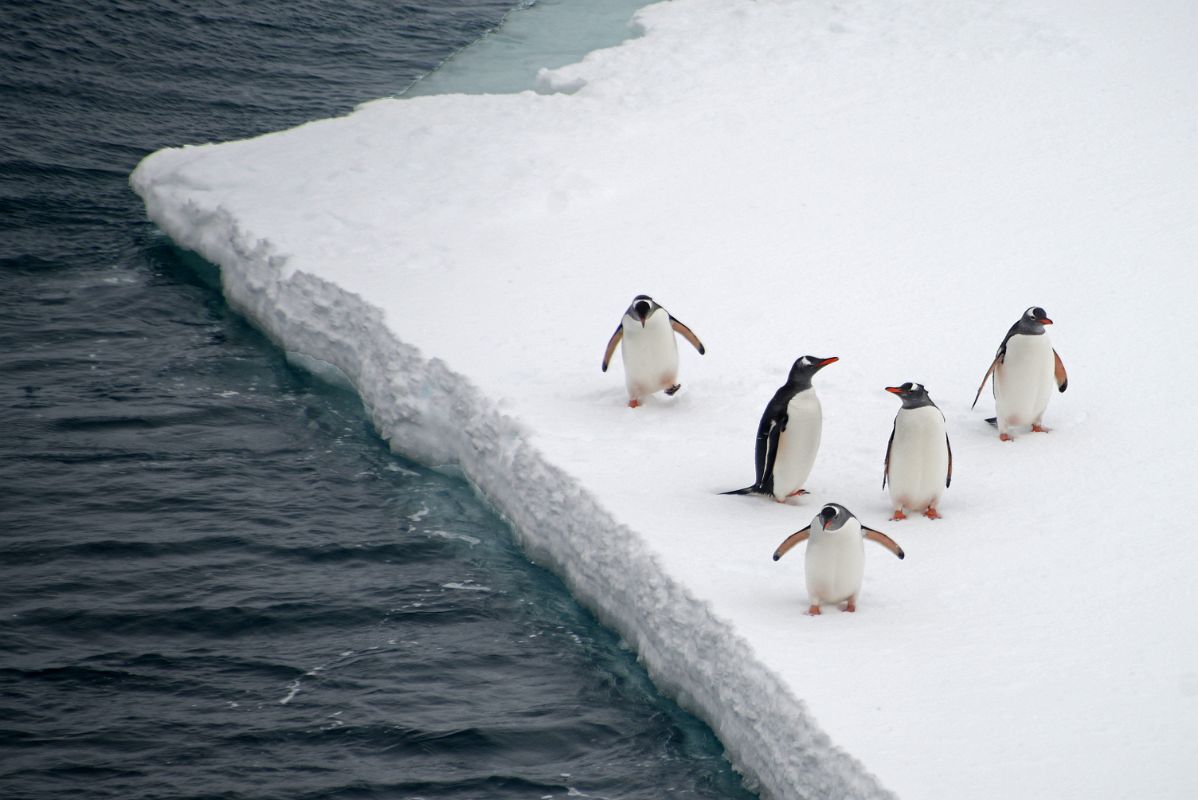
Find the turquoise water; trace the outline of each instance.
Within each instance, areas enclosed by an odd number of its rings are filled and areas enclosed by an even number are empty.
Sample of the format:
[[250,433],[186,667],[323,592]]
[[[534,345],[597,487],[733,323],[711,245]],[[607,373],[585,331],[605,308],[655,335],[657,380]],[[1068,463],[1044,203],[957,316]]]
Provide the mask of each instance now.
[[500,28],[485,35],[447,60],[439,69],[423,78],[407,90],[407,95],[458,93],[508,93],[534,89],[537,71],[541,68],[551,69],[577,62],[581,55],[596,49],[614,46],[636,35],[631,22],[634,13],[646,4],[643,0],[605,0],[601,2],[583,2],[579,0],[541,0],[533,5],[517,7]]

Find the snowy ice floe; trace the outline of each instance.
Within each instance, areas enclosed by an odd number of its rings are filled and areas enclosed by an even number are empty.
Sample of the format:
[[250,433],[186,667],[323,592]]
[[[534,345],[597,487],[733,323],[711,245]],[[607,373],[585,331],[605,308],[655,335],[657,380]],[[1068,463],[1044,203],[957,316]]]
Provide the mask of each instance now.
[[[1187,404],[1198,383],[1187,363],[1198,345],[1193,254],[1197,252],[1198,12],[1189,4],[977,2],[922,4],[677,0],[640,11],[642,36],[552,72],[567,93],[423,97],[372,102],[350,115],[243,142],[162,151],[146,159],[131,178],[152,219],[177,242],[221,266],[226,297],[287,349],[336,366],[358,390],[378,429],[396,448],[431,464],[457,464],[516,529],[524,547],[633,646],[659,685],[713,725],[735,763],[767,797],[1192,797],[1198,784],[1191,757],[1198,730],[1198,607],[1191,577],[1198,546],[1185,521],[1198,425]],[[759,412],[795,357],[810,352],[842,357],[820,386],[825,431],[806,497],[789,505],[715,493],[744,482]],[[967,410],[982,370],[1013,316],[1033,303],[1053,310],[1055,344],[1069,357],[1070,391],[1053,399],[1045,421],[1054,431],[1002,445],[984,420],[993,405]],[[903,543],[906,561],[872,568],[891,554],[869,547],[860,610],[808,618],[802,578],[769,558],[774,546],[832,498]],[[895,409],[883,388],[908,380],[933,386],[953,440],[955,476],[940,519],[889,523],[881,467]],[[709,350],[703,359],[683,348],[684,392],[627,409],[623,389],[597,369],[615,309],[639,292],[682,310]]]

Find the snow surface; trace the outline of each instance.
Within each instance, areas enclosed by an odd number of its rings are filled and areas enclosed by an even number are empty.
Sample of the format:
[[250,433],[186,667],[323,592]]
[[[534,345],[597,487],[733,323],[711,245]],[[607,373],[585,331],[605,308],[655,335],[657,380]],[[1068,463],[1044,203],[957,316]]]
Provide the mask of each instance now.
[[[1198,277],[1198,6],[1190,2],[819,2],[676,0],[637,13],[642,36],[540,76],[538,93],[376,100],[350,115],[243,142],[159,151],[131,177],[153,220],[178,243],[221,265],[227,298],[289,350],[335,365],[357,387],[379,430],[395,447],[431,463],[455,463],[513,523],[530,556],[549,566],[635,648],[659,685],[712,724],[734,762],[767,797],[1198,797],[1198,535],[1185,517],[1195,468]],[[841,356],[815,379],[824,407],[824,440],[804,499],[790,505],[716,494],[751,482],[754,432],[762,409],[796,356]],[[1022,433],[1005,445],[982,419],[994,413],[988,390],[975,412],[968,405],[1006,329],[1029,304],[1046,307],[1071,386],[1048,406],[1049,435]],[[924,383],[947,416],[956,469],[938,521],[889,522],[881,465],[897,401],[882,388],[910,380]],[[828,500],[837,500],[905,547],[905,562],[871,544],[859,612],[807,617],[801,552],[772,564],[771,551]],[[628,410],[619,364],[601,374],[602,347],[634,294],[649,293],[703,338],[705,358],[682,345],[681,393]]]

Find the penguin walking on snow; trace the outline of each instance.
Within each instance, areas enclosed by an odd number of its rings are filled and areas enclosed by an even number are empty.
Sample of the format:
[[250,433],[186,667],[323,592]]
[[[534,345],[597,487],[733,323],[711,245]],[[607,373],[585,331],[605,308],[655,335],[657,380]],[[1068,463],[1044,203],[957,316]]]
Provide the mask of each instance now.
[[1009,433],[1010,427],[1030,425],[1033,432],[1048,432],[1040,423],[1054,388],[1063,393],[1068,385],[1067,373],[1062,361],[1052,346],[1043,326],[1054,324],[1041,307],[1030,307],[1008,331],[980,385],[972,407],[976,404],[987,381],[993,373],[993,387],[997,416],[990,421],[998,426],[1001,441],[1011,441],[1013,437]]
[[795,360],[786,384],[779,388],[767,405],[760,421],[756,439],[755,461],[756,479],[753,485],[723,494],[768,494],[783,503],[787,498],[805,493],[804,487],[818,451],[822,430],[822,408],[812,384],[813,375],[825,366],[838,361],[837,357],[822,358],[808,355]]
[[886,454],[883,484],[883,490],[889,484],[894,513],[890,520],[905,520],[904,507],[914,512],[922,511],[927,518],[940,519],[937,507],[944,490],[952,483],[952,454],[943,414],[930,398],[925,387],[917,383],[907,382],[900,386],[885,389],[901,398],[902,406],[896,415]]
[[773,560],[777,561],[797,544],[806,540],[805,568],[806,584],[809,597],[809,615],[820,615],[822,605],[846,603],[844,611],[855,612],[862,585],[864,566],[864,540],[868,539],[884,546],[900,559],[906,558],[903,549],[887,535],[861,524],[857,518],[842,505],[828,502],[807,527],[788,536],[773,553]]
[[620,343],[625,372],[625,380],[629,398],[629,407],[636,408],[644,397],[662,390],[672,396],[682,387],[677,381],[679,357],[674,334],[678,333],[688,340],[702,356],[705,352],[704,346],[693,332],[647,295],[636,295],[608,343],[602,363],[602,371],[606,372],[616,346]]

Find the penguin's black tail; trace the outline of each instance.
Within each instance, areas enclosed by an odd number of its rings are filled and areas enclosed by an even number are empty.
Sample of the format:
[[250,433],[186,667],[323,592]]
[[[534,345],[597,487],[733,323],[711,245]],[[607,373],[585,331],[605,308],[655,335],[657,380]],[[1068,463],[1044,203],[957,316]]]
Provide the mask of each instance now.
[[987,418],[985,421],[989,424],[995,427],[997,427],[997,418],[995,417],[993,418]]
[[758,494],[762,493],[760,487],[755,484],[750,486],[740,489],[723,492],[719,493],[722,495],[737,495]]

